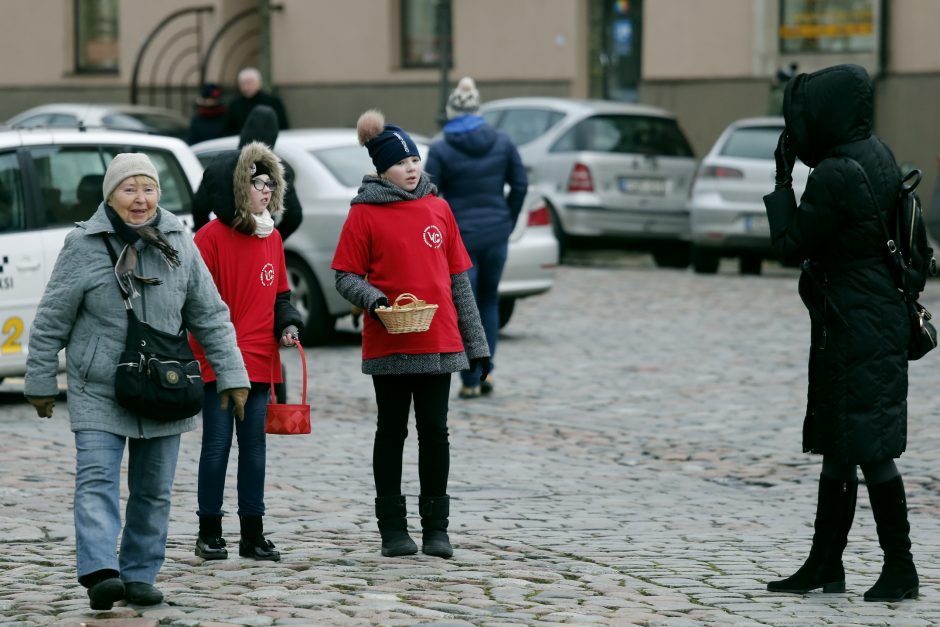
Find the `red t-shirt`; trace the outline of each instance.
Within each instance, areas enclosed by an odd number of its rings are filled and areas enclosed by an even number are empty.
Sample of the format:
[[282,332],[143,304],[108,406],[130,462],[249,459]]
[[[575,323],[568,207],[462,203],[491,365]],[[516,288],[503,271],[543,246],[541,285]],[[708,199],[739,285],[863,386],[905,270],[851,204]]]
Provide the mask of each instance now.
[[[222,299],[229,307],[231,320],[235,329],[238,344],[251,382],[271,383],[271,358],[275,359],[273,383],[282,382],[277,341],[274,335],[274,307],[277,294],[289,290],[282,239],[276,229],[266,239],[238,232],[218,220],[211,220],[196,233],[194,240],[213,278]],[[204,351],[194,337],[190,335],[190,344],[201,366],[203,379],[208,382],[217,379],[206,358]]]
[[371,359],[397,353],[413,354],[463,352],[464,348],[452,296],[451,275],[466,271],[472,267],[450,207],[443,199],[429,195],[418,200],[402,201],[379,205],[357,204],[352,206],[342,230],[332,264],[332,269],[368,276],[368,282],[383,292],[391,304],[401,294],[407,292],[428,303],[440,305],[427,332],[390,334],[379,321],[363,315],[363,359]]

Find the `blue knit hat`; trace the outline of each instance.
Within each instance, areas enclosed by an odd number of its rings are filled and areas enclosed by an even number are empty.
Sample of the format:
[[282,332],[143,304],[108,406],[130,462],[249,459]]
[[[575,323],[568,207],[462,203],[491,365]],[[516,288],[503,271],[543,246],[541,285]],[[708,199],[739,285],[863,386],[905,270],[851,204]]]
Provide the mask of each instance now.
[[381,174],[400,161],[413,156],[420,157],[416,144],[404,130],[397,126],[384,124],[384,117],[378,112],[373,110],[365,113],[361,116],[358,124],[360,143],[366,147],[377,172]]

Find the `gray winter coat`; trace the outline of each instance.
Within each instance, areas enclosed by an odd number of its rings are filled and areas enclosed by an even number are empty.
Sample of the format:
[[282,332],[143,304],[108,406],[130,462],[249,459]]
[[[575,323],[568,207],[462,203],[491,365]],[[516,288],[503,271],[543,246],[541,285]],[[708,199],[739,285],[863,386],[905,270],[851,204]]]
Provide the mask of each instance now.
[[[30,334],[24,394],[31,397],[52,397],[57,395],[57,354],[66,347],[68,403],[72,431],[97,430],[135,438],[149,438],[177,434],[195,429],[196,417],[164,423],[137,416],[116,403],[114,391],[115,369],[125,342],[127,320],[113,265],[101,234],[114,232],[102,203],[90,220],[80,223],[66,238],[42,298]],[[140,296],[133,299],[135,314],[152,326],[169,333],[178,332],[182,322],[202,345],[217,375],[219,390],[250,387],[228,312],[186,227],[171,213],[161,208],[160,229],[180,255],[181,267],[170,268],[159,251],[147,245],[139,252],[138,275],[161,278],[163,285],[139,286]],[[112,243],[119,250],[119,242],[112,236]]]

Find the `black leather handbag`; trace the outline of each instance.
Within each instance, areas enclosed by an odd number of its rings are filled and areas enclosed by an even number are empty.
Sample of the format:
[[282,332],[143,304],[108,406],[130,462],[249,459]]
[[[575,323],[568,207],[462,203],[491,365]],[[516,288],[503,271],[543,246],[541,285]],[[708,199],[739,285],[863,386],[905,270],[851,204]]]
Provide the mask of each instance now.
[[[161,331],[138,319],[133,309],[130,298],[121,290],[128,322],[125,346],[116,369],[115,382],[116,399],[120,405],[135,413],[148,418],[161,421],[171,421],[189,418],[201,411],[204,398],[204,387],[199,364],[192,353],[185,328],[174,334]],[[106,233],[105,242],[113,262],[117,264],[117,258]]]

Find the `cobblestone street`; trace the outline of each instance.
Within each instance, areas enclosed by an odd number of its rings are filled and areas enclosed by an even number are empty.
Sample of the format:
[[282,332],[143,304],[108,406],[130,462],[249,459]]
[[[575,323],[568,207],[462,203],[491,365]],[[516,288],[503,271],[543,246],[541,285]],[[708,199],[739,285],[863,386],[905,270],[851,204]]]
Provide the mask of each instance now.
[[[766,581],[793,573],[809,551],[820,458],[801,453],[809,321],[796,293],[796,271],[771,266],[763,276],[739,276],[726,265],[715,277],[655,268],[643,257],[613,257],[604,261],[561,266],[551,293],[519,302],[499,345],[493,397],[467,401],[455,399],[459,380],[454,376],[451,406],[451,561],[425,556],[383,558],[373,514],[371,460],[375,410],[371,379],[361,373],[358,336],[346,329],[334,345],[308,349],[313,432],[310,436],[269,436],[266,532],[284,556],[279,564],[238,558],[233,451],[224,522],[231,558],[211,563],[194,557],[198,431],[184,435],[178,468],[167,559],[157,583],[167,602],[150,608],[116,606],[111,612],[92,612],[75,576],[72,498],[75,450],[63,396],[50,421],[40,420],[22,400],[22,382],[0,384],[0,625],[487,625],[611,624],[616,625],[931,625],[940,623],[940,399],[936,392],[939,351],[911,365],[908,451],[898,462],[908,489],[914,555],[921,579],[920,599],[896,604],[864,603],[861,595],[878,577],[882,560],[866,491],[860,486],[858,510],[845,555],[846,594],[773,595],[765,590]],[[420,540],[416,438],[412,421],[405,453],[404,487],[409,499],[411,531]],[[932,283],[922,303],[940,312],[940,285]],[[291,399],[299,397],[299,382],[293,377]]]

